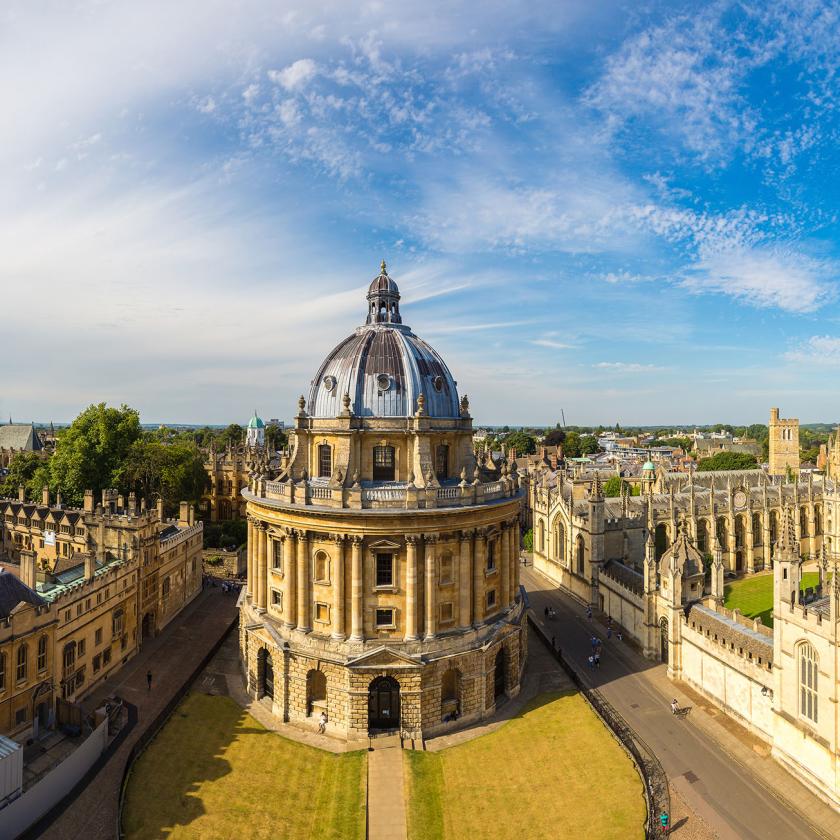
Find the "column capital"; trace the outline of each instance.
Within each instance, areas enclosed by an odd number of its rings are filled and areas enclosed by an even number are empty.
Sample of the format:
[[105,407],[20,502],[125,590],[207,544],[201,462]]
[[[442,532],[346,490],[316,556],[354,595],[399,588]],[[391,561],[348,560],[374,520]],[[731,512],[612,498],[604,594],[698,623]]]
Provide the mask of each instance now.
[[406,543],[411,546],[416,546],[421,540],[421,536],[416,534],[409,534],[405,536]]
[[475,534],[475,530],[473,529],[461,530],[459,538],[461,542],[471,542]]
[[429,534],[423,534],[423,540],[427,543],[433,544],[437,542],[440,536],[436,533],[431,533]]
[[364,540],[363,535],[353,535],[349,538],[354,546],[361,546]]
[[340,545],[344,543],[344,542],[348,540],[348,535],[341,533],[336,534],[331,534],[330,537],[331,540]]
[[513,522],[504,520],[505,521],[500,522],[499,525],[502,531],[506,531],[510,528],[513,527]]

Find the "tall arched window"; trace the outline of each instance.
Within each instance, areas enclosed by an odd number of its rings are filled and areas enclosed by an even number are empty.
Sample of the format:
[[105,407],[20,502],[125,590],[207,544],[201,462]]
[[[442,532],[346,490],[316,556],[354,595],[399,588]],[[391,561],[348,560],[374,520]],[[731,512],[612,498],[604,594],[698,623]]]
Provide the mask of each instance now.
[[755,513],[752,517],[753,546],[756,547],[762,545],[762,521],[760,513]]
[[704,552],[708,551],[708,537],[707,522],[703,519],[699,519],[697,522],[697,547],[699,551]]
[[578,535],[577,540],[577,570],[578,574],[583,575],[585,572],[585,543],[582,535]]
[[822,535],[822,517],[820,508],[816,505],[814,508],[814,535],[818,536]]
[[544,523],[541,519],[538,528],[538,544],[540,553],[545,553],[545,527]]
[[799,645],[798,650],[800,693],[800,715],[816,723],[818,722],[818,662],[815,650],[808,642]]
[[331,447],[327,444],[322,444],[318,446],[318,476],[322,478],[329,478],[332,474],[332,466]]
[[46,669],[47,661],[47,639],[46,635],[42,635],[38,642],[37,665],[37,669],[40,673]]
[[330,577],[329,558],[327,554],[323,551],[318,551],[315,556],[315,582],[325,583],[329,582]]
[[808,515],[807,508],[803,506],[800,510],[800,531],[802,537],[808,537]]
[[373,481],[395,481],[395,447],[386,445],[384,446],[376,446],[373,450]]
[[17,654],[17,659],[16,678],[17,682],[23,681],[27,678],[28,660],[28,647],[23,643],[18,649]]
[[556,557],[558,562],[565,564],[565,530],[562,522],[558,521],[555,526],[555,543]]

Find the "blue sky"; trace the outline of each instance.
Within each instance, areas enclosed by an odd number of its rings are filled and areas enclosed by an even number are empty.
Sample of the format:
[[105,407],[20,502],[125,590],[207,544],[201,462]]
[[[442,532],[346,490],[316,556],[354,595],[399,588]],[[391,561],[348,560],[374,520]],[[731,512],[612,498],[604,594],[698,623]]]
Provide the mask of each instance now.
[[323,356],[364,317],[364,290],[384,256],[403,293],[403,319],[444,354],[478,422],[554,424],[563,408],[568,423],[764,422],[771,405],[806,422],[840,418],[833,381],[840,367],[838,279],[840,13],[825,3],[521,3],[428,3],[98,2],[5,3],[0,11],[0,99],[5,117],[0,142],[0,417],[69,420],[90,401],[128,402],[148,421],[225,422],[246,420],[255,405],[264,416],[290,417]]

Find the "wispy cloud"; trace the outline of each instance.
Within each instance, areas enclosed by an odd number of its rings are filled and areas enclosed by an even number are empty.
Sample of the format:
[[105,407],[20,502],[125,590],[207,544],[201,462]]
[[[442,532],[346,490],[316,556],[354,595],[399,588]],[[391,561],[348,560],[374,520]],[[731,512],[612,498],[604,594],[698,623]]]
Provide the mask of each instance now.
[[798,365],[825,367],[840,367],[840,337],[824,335],[820,336],[812,336],[808,340],[789,350],[784,355],[785,359]]
[[663,372],[671,368],[657,365],[616,361],[617,362],[603,362],[595,363],[593,367],[601,370],[624,374]]

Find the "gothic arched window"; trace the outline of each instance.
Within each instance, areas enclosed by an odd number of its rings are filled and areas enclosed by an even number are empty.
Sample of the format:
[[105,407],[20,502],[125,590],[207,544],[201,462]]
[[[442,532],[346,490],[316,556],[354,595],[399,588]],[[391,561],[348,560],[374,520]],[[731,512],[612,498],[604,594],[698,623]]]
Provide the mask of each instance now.
[[810,720],[814,723],[818,723],[818,662],[815,650],[809,643],[805,642],[798,646],[798,656],[800,695],[799,708],[800,715]]

